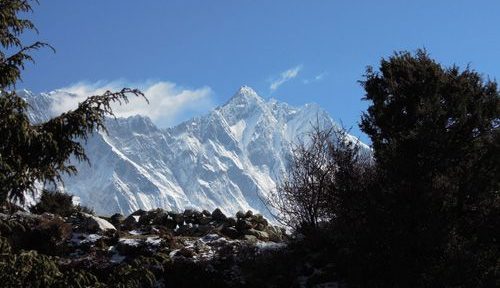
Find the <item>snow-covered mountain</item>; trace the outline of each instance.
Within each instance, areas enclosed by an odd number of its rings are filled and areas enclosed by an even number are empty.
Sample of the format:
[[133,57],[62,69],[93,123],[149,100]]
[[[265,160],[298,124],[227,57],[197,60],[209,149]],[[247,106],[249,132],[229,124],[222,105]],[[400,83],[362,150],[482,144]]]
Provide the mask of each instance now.
[[[296,108],[275,100],[264,100],[251,88],[243,86],[226,104],[215,109],[207,115],[197,117],[169,129],[158,129],[148,117],[137,116],[107,120],[108,134],[100,131],[88,140],[86,150],[91,162],[91,166],[85,163],[77,164],[79,174],[65,179],[65,191],[79,197],[82,204],[94,208],[98,214],[111,214],[117,212],[127,214],[140,208],[149,209],[159,207],[172,210],[191,208],[211,210],[219,206],[224,212],[233,214],[239,210],[256,210],[268,216],[268,212],[260,199],[275,187],[277,180],[285,170],[291,151],[291,143],[307,132],[316,121],[335,125],[327,113],[318,106],[311,104]],[[51,117],[51,93],[34,95],[26,90],[23,95],[31,105],[30,119],[37,122],[44,121]]]

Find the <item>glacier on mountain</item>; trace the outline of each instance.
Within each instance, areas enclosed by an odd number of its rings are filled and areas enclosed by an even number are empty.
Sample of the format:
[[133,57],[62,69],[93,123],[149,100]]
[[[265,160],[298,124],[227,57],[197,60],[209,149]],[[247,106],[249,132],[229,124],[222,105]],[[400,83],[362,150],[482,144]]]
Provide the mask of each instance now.
[[[112,119],[106,121],[108,133],[101,131],[91,136],[85,146],[91,164],[77,163],[78,175],[64,178],[64,191],[77,196],[82,204],[93,208],[98,214],[105,215],[116,213],[128,214],[138,209],[162,208],[177,211],[189,208],[213,210],[218,207],[228,214],[233,214],[239,210],[256,210],[268,217],[269,213],[262,200],[275,186],[281,175],[285,172],[293,143],[308,132],[315,122],[336,125],[327,113],[315,104],[308,104],[297,108],[275,100],[265,100],[249,87],[243,86],[227,103],[215,109],[207,115],[196,117],[170,128],[160,130],[149,118],[141,116]],[[52,117],[51,110],[52,93],[33,94],[28,91],[21,91],[22,95],[31,106],[29,117],[31,121],[42,122]],[[67,97],[74,97],[68,93]]]

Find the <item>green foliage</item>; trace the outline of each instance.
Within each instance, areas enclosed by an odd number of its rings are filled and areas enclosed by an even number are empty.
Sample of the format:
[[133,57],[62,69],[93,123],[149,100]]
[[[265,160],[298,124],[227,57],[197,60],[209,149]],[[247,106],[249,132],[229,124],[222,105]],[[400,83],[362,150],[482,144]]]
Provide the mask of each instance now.
[[462,71],[457,67],[444,68],[429,57],[425,51],[419,51],[415,54],[404,52],[382,60],[378,73],[369,67],[362,85],[371,104],[362,118],[361,128],[372,140],[377,170],[368,190],[341,197],[348,200],[339,211],[336,229],[342,267],[357,267],[344,272],[354,281],[363,286],[434,286],[490,287],[499,284],[498,256],[500,252],[497,233],[500,211],[500,98],[496,83],[482,78],[478,73],[468,68]]
[[49,255],[62,255],[65,251],[66,245],[66,241],[70,238],[72,230],[70,224],[66,223],[58,216],[51,216],[47,215],[44,217],[34,215],[31,217],[19,217],[13,216],[6,219],[0,219],[0,235],[6,239],[10,244],[13,251],[28,250],[36,250],[41,253]]
[[10,254],[11,252],[11,247],[7,239],[8,238],[2,237],[0,235],[0,254]]
[[[62,174],[73,174],[77,172],[75,166],[68,162],[71,155],[78,161],[88,161],[81,140],[87,140],[90,134],[99,129],[104,129],[105,116],[114,116],[110,105],[115,102],[121,103],[128,103],[128,95],[143,96],[142,92],[136,89],[125,88],[117,92],[108,91],[101,95],[93,96],[80,103],[77,108],[52,119],[45,123],[35,124],[30,123],[26,114],[28,104],[13,91],[9,91],[21,77],[21,72],[24,68],[25,61],[33,61],[28,52],[48,45],[40,42],[24,46],[19,38],[24,31],[36,29],[31,21],[18,18],[17,14],[21,12],[32,12],[31,1],[24,0],[0,0],[0,7],[0,85],[0,133],[2,137],[0,141],[0,202],[4,202],[9,198],[24,202],[24,193],[28,191],[34,191],[34,183],[39,182],[52,182],[61,181]],[[17,52],[8,57],[7,53],[17,48]]]
[[106,116],[113,115],[110,105],[113,102],[127,101],[127,94],[142,95],[141,91],[129,89],[124,89],[119,92],[107,92],[102,95],[90,97],[79,105],[77,109],[63,114],[44,123],[36,125],[30,124],[26,114],[27,103],[13,92],[2,92],[0,99],[0,132],[3,136],[0,142],[0,201],[5,200],[9,197],[24,200],[24,191],[33,191],[36,181],[47,182],[60,181],[62,173],[73,174],[77,172],[75,166],[67,162],[71,155],[79,161],[88,161],[80,138],[84,140],[97,129],[104,129],[104,121]]
[[24,237],[25,243],[25,249],[32,249],[48,255],[64,255],[66,242],[71,237],[72,229],[71,224],[65,223],[62,218],[56,216],[53,218],[42,218],[35,227],[28,231]]
[[30,287],[52,287],[62,275],[58,269],[56,263],[50,259],[50,257],[38,254],[36,251],[30,251],[17,254],[5,254],[0,257],[0,281],[3,287],[26,287],[27,284]]
[[57,191],[53,191],[43,190],[40,199],[38,203],[30,209],[32,213],[42,214],[46,212],[59,215],[63,217],[68,217],[77,212],[83,212],[93,214],[92,210],[84,206],[74,205],[72,200],[73,196],[62,192]]
[[113,287],[126,288],[131,288],[154,287],[157,279],[155,273],[160,274],[163,270],[163,264],[155,258],[151,257],[146,257],[140,256],[132,261],[130,264],[125,264],[118,267],[114,270],[109,283],[113,283]]
[[60,268],[60,269],[63,274],[63,276],[55,283],[53,287],[62,288],[74,287],[76,288],[93,287],[93,288],[110,287],[100,282],[96,276],[91,273],[81,269],[80,270],[70,269],[65,271]]
[[74,208],[72,200],[72,196],[58,191],[53,191],[43,190],[41,195],[40,200],[36,205],[31,208],[31,212],[39,214],[46,212],[61,215],[59,216],[68,217],[74,212]]
[[[17,14],[20,13],[27,13],[32,12],[31,1],[27,0],[0,0],[0,45],[6,50],[0,50],[0,91],[15,85],[16,81],[20,79],[21,75],[21,71],[24,67],[25,60],[33,62],[33,58],[27,52],[49,46],[47,43],[37,42],[27,46],[23,45],[19,37],[26,30],[36,30],[34,25],[29,19],[20,19]],[[12,52],[16,48],[19,50],[9,55],[8,52]]]
[[[90,273],[80,270],[69,269],[67,270],[61,270],[57,261],[49,256],[39,254],[35,251],[23,251],[17,254],[5,253],[0,254],[0,283],[2,283],[2,287],[10,288],[25,287],[59,287],[63,288],[70,287],[107,287],[98,281],[96,277]],[[0,245],[3,243],[0,237]]]

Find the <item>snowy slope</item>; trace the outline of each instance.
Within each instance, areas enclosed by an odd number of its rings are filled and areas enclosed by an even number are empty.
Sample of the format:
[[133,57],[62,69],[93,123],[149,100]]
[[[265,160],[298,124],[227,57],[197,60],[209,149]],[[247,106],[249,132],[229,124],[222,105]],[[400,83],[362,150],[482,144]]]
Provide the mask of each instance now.
[[[251,88],[244,86],[224,105],[203,116],[194,118],[169,129],[159,129],[147,117],[137,116],[106,121],[109,134],[99,133],[89,139],[86,148],[92,165],[78,164],[79,174],[65,180],[65,191],[79,197],[83,205],[92,207],[100,214],[111,214],[117,212],[127,214],[140,208],[149,209],[160,207],[173,210],[182,210],[186,208],[206,209],[211,210],[219,206],[226,214],[249,209],[268,214],[260,199],[274,188],[278,177],[284,172],[290,155],[290,144],[306,133],[317,120],[335,125],[327,113],[316,105],[310,104],[297,108],[272,100],[266,101],[257,95]],[[51,93],[34,95],[25,90],[24,95],[33,108],[30,118],[34,121],[43,121],[50,117]]]

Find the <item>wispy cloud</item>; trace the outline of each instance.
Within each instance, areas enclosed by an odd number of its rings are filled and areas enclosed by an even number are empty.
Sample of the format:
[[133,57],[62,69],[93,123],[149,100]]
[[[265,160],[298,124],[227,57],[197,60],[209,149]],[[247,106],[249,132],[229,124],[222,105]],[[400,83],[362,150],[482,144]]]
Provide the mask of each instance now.
[[282,85],[286,82],[298,76],[298,75],[302,68],[302,64],[297,66],[289,69],[281,73],[280,74],[279,78],[272,82],[270,86],[271,93],[275,91]]
[[101,94],[108,90],[117,91],[124,87],[138,88],[143,91],[150,103],[149,104],[143,99],[135,97],[131,97],[129,103],[125,105],[113,105],[113,110],[118,117],[126,117],[134,115],[141,115],[149,117],[155,123],[161,127],[167,127],[176,124],[190,116],[208,111],[214,106],[212,98],[213,93],[210,87],[203,87],[195,89],[189,89],[180,87],[174,83],[165,81],[134,84],[127,83],[124,81],[113,81],[111,82],[104,82],[90,83],[82,82],[58,89],[52,96],[55,100],[51,110],[56,113],[61,113],[76,108],[79,102],[81,102],[89,96]]
[[319,74],[310,79],[304,79],[303,82],[305,84],[309,84],[315,82],[321,81],[322,80],[326,77],[328,73],[324,72],[323,72]]

